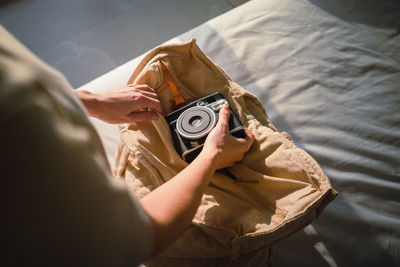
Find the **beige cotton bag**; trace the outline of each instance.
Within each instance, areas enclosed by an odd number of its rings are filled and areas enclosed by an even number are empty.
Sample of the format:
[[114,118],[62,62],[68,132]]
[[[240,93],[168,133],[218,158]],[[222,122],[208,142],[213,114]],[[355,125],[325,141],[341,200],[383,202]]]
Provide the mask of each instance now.
[[[194,40],[186,43],[160,46],[148,53],[131,76],[129,83],[146,84],[156,89],[166,114],[194,100],[218,91],[222,93],[245,126],[250,129],[255,136],[256,140],[241,162],[236,163],[230,171],[239,178],[236,182],[221,174],[215,174],[205,192],[192,224],[182,237],[162,253],[160,257],[177,258],[214,258],[230,256],[233,260],[241,254],[254,251],[264,248],[306,226],[318,216],[325,205],[337,196],[328,179],[316,161],[307,153],[297,147],[287,133],[278,131],[270,122],[262,105],[256,97],[235,83],[197,47]],[[157,121],[152,121],[121,125],[121,136],[114,174],[119,179],[124,179],[128,187],[137,197],[141,198],[173,177],[188,165],[175,151],[169,127],[161,115]],[[174,195],[170,198],[180,198]]]

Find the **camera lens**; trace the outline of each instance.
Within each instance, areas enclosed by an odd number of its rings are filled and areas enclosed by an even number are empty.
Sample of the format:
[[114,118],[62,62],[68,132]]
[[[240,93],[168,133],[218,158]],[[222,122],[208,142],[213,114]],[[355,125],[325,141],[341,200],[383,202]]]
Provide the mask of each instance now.
[[199,127],[201,125],[202,121],[202,117],[200,116],[195,116],[189,119],[189,125],[193,127]]
[[206,135],[211,131],[214,126],[216,122],[216,116],[214,112],[210,109],[206,107],[201,106],[197,106],[188,109],[183,112],[179,117],[177,121],[177,130],[180,135],[186,138],[191,139],[195,139],[200,138]]

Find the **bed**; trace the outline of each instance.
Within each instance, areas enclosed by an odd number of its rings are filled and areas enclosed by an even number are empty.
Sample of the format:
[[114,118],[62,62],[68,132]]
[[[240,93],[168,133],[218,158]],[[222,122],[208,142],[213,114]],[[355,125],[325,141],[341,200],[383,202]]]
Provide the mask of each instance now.
[[[257,96],[263,104],[271,121],[279,130],[288,132],[299,146],[311,154],[321,165],[339,195],[324,211],[316,221],[301,231],[273,245],[273,266],[400,266],[400,1],[391,1],[253,0],[168,41],[167,43],[184,42],[196,37],[198,46],[236,82]],[[99,91],[125,84],[143,55],[80,87],[88,90]],[[93,119],[93,123],[97,129],[105,147],[109,162],[113,165],[119,139],[118,127]]]

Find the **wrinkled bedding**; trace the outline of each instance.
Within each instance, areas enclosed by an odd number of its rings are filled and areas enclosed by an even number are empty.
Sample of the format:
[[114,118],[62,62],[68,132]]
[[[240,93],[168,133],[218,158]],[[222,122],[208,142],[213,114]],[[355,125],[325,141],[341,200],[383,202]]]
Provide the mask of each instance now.
[[[253,0],[184,34],[172,39],[169,43],[186,41],[195,37],[200,48],[236,82],[259,97],[271,121],[279,130],[288,132],[299,146],[312,155],[321,165],[339,195],[324,211],[320,218],[309,227],[274,245],[274,262],[276,266],[296,265],[323,266],[400,266],[400,8],[399,1],[327,1]],[[137,58],[82,87],[93,91],[111,88],[125,83],[140,60]],[[93,120],[101,136],[111,163],[113,163],[119,138],[118,127]]]

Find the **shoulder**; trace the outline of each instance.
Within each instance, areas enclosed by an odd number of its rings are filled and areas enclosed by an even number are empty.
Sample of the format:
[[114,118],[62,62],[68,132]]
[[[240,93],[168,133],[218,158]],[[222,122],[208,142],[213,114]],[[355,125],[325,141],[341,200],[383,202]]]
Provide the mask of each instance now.
[[0,27],[0,122],[3,122],[18,113],[29,110],[30,112],[39,108],[51,109],[57,106],[65,109],[69,109],[69,112],[85,118],[86,115],[81,104],[74,94],[73,90],[63,75],[49,66],[38,58],[1,26]]

